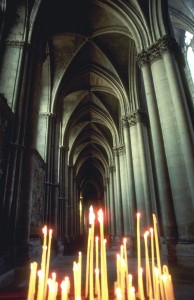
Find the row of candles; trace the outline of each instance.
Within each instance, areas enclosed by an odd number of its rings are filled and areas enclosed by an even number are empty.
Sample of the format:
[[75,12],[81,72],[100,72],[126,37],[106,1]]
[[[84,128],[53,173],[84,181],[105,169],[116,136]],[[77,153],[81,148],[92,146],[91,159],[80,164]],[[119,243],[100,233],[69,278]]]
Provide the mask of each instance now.
[[[157,229],[157,220],[155,214],[153,214],[153,227],[144,233],[144,246],[145,268],[142,267],[142,253],[140,227],[140,213],[137,214],[137,288],[133,284],[133,276],[128,272],[127,238],[124,238],[120,246],[120,250],[116,257],[116,280],[114,284],[114,294],[113,298],[116,300],[133,300],[138,299],[143,300],[147,299],[154,300],[174,300],[174,296],[172,280],[167,265],[161,266],[158,232]],[[89,212],[89,220],[90,226],[88,236],[86,264],[85,291],[82,291],[82,253],[78,252],[78,260],[73,262],[73,269],[74,292],[73,299],[77,300],[86,299],[92,300],[96,299],[101,300],[109,300],[109,290],[107,272],[106,239],[104,237],[104,218],[102,209],[99,210],[97,215],[100,228],[100,237],[95,236],[95,222],[96,216],[91,205]],[[31,263],[31,268],[27,300],[54,300],[59,299],[59,284],[56,279],[56,273],[49,273],[52,234],[52,230],[48,230],[44,225],[43,232],[44,237],[42,249],[41,267],[38,271],[38,266],[37,262]],[[60,284],[61,290],[60,300],[66,300],[70,299],[70,279],[66,275]]]

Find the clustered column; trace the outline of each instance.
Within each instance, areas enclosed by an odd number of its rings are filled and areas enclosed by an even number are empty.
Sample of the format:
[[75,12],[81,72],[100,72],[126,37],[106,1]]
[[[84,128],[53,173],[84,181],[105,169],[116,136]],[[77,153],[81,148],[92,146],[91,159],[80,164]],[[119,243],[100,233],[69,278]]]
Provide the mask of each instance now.
[[134,177],[133,167],[132,156],[131,143],[130,139],[129,124],[127,117],[123,117],[122,122],[123,120],[124,143],[125,141],[126,154],[127,174],[128,197],[129,217],[129,223],[130,221],[129,228],[129,235],[131,236],[135,236],[136,227],[135,224],[135,208],[136,198],[135,194]]
[[120,241],[120,237],[123,236],[124,232],[123,213],[122,197],[121,190],[121,182],[120,173],[119,156],[119,152],[118,148],[114,148],[115,160],[115,172],[116,186],[115,205],[115,211],[116,229],[116,240],[117,238],[119,242]]
[[171,240],[176,239],[176,222],[175,220],[173,203],[169,177],[165,152],[162,134],[160,122],[159,114],[152,76],[148,53],[144,52],[138,56],[138,63],[141,68],[143,77],[148,109],[150,126],[151,130],[152,141],[154,152],[154,156],[153,156],[156,174],[156,179],[158,194],[158,200],[156,200],[156,205],[159,209],[161,215],[158,215],[159,219],[161,219],[160,229],[164,236],[167,240]]
[[139,59],[142,70],[144,81],[149,113],[153,143],[156,168],[159,197],[159,201],[158,205],[161,211],[161,215],[164,233],[165,238],[176,238],[176,224],[178,229],[178,235],[179,241],[192,241],[194,237],[193,204],[193,199],[194,195],[193,191],[194,165],[194,140],[190,117],[184,92],[182,86],[181,78],[179,68],[179,64],[174,55],[177,51],[177,45],[174,39],[168,36],[164,36],[146,52],[139,55]]
[[145,114],[141,109],[137,109],[128,116],[129,123],[130,127],[130,131],[132,152],[133,163],[134,177],[135,183],[136,201],[137,209],[142,215],[142,227],[145,227],[151,225],[151,215],[153,208],[152,202],[154,203],[155,192],[153,191],[152,172],[150,164],[150,160],[148,148],[148,144],[147,137],[144,126],[145,120]]

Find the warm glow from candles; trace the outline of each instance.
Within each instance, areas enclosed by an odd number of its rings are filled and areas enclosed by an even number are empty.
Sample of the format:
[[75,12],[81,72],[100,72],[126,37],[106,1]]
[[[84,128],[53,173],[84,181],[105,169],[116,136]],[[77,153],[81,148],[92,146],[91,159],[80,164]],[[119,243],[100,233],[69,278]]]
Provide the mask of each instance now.
[[[128,272],[127,238],[123,238],[123,244],[120,245],[120,250],[116,257],[116,268],[117,276],[114,288],[115,299],[130,300],[143,300],[147,299],[154,300],[174,300],[174,295],[172,279],[167,266],[165,264],[161,269],[159,242],[156,223],[157,223],[155,215],[153,215],[153,221],[154,227],[144,233],[145,259],[145,272],[144,273],[141,265],[141,251],[140,228],[140,213],[137,213],[137,258],[138,272],[138,279],[137,283],[138,289],[136,295],[132,280],[134,278]],[[95,216],[92,205],[89,210],[89,225],[86,264],[85,298],[92,300],[109,300],[109,290],[107,274],[106,245],[106,239],[104,239],[104,218],[102,208],[98,212],[98,219],[100,226],[100,237],[94,237]],[[52,230],[48,230],[46,225],[42,230],[44,237],[42,251],[41,269],[37,271],[37,262],[30,263],[31,268],[27,300],[34,300],[36,295],[36,300],[54,300],[59,299],[58,292],[58,283],[56,279],[56,273],[53,272],[49,279],[50,258],[52,234]],[[82,253],[78,251],[78,261],[73,261],[74,292],[73,299],[78,300],[82,300],[82,293],[81,289],[82,283]],[[61,290],[61,300],[68,300],[70,291],[70,281],[67,275],[60,284]],[[149,235],[151,244],[151,262],[149,256],[149,249],[148,247]],[[156,255],[157,268],[155,265],[154,251]],[[143,272],[145,275],[145,285],[144,287]],[[94,269],[94,253],[96,258]],[[95,281],[95,290],[94,287],[94,279]]]

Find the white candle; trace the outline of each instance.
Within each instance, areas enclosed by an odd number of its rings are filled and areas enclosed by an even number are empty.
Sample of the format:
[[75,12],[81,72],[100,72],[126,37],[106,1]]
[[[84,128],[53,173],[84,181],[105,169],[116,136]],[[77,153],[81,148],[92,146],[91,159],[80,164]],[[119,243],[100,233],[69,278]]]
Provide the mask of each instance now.
[[88,293],[89,277],[89,257],[90,253],[91,239],[91,228],[89,228],[88,239],[87,249],[86,264],[86,277],[85,292],[85,296],[86,298],[88,297]]
[[47,285],[48,287],[47,283],[49,271],[50,261],[51,246],[52,234],[52,228],[51,230],[50,228],[49,233],[48,248],[46,260],[45,264],[46,266],[45,272],[44,287],[44,298],[46,297],[47,291]]
[[36,283],[36,278],[37,266],[37,262],[33,262],[32,264],[31,262],[30,268],[31,266],[30,279],[29,284],[28,295],[27,300],[34,300],[35,289]]
[[94,227],[95,215],[93,211],[93,207],[91,205],[90,209],[89,218],[91,226],[91,241],[90,250],[89,261],[90,271],[89,269],[90,277],[89,275],[90,280],[89,284],[90,290],[90,300],[93,300],[94,298],[94,272],[93,263],[94,243]]

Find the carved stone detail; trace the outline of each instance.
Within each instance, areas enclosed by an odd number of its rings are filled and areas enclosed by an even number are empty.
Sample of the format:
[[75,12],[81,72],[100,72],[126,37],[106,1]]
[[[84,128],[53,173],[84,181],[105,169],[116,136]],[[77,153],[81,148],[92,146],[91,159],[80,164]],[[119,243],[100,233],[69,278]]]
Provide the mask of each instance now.
[[128,120],[126,116],[122,117],[122,119],[123,127],[128,128],[129,126]]
[[107,178],[105,179],[107,184],[111,183],[110,182],[110,178],[109,177],[105,177]]
[[125,146],[124,145],[120,145],[120,146],[113,148],[114,154],[116,156],[118,156],[124,154],[125,150]]
[[50,118],[48,117],[52,118],[56,116],[56,114],[49,112],[42,112],[38,115],[40,115],[40,117],[46,118]]
[[138,64],[140,68],[146,64],[150,62],[150,57],[148,52],[144,51],[143,52],[137,55],[136,59]]
[[28,42],[17,40],[6,40],[5,43],[6,46],[14,48],[19,48],[28,47],[30,44]]
[[176,41],[172,36],[166,35],[162,37],[156,42],[156,43],[149,47],[147,51],[143,51],[143,52],[137,55],[136,59],[140,68],[143,66],[148,63],[153,62],[156,60],[161,59],[163,54],[168,51],[174,54],[177,60],[184,64],[184,58],[183,54],[180,49],[177,42]]
[[113,173],[115,170],[115,166],[111,165],[109,167],[110,172]]
[[141,109],[137,109],[128,116],[129,126],[133,126],[137,124],[138,123],[144,123],[144,125],[147,121],[147,117],[146,113],[142,110]]

